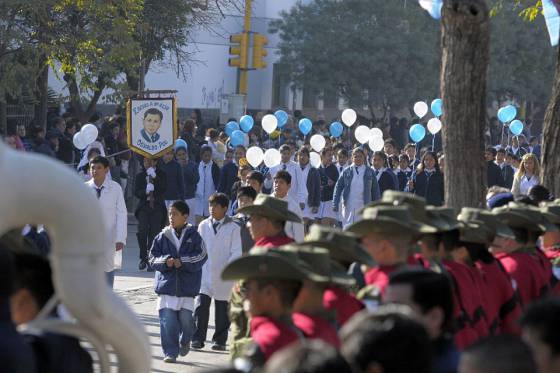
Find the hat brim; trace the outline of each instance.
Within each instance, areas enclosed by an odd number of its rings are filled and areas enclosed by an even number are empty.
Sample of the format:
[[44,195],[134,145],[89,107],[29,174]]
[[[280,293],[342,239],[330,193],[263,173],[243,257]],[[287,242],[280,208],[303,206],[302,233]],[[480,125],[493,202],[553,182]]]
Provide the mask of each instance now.
[[352,286],[356,284],[356,279],[345,271],[345,270],[342,266],[335,262],[331,261],[331,283],[338,285],[345,286]]
[[354,233],[360,236],[363,236],[370,233],[400,233],[407,232],[413,235],[420,234],[416,223],[411,223],[407,224],[403,222],[392,219],[382,218],[378,218],[374,219],[363,219],[347,227],[347,231]]
[[352,247],[343,247],[335,244],[334,242],[316,240],[318,241],[305,241],[300,244],[303,245],[324,248],[329,250],[329,255],[333,260],[341,262],[348,263],[358,262],[372,267],[376,265],[376,263],[370,255],[362,248],[358,245],[352,245]]
[[238,209],[237,212],[247,215],[257,215],[267,217],[275,220],[295,222],[296,223],[302,223],[301,218],[295,213],[291,211],[282,211],[273,209],[268,206],[258,205],[251,205]]
[[313,280],[314,276],[309,272],[286,259],[274,255],[267,254],[263,255],[250,255],[241,257],[228,264],[223,270],[221,274],[221,278],[226,281],[254,278],[268,278],[292,280]]

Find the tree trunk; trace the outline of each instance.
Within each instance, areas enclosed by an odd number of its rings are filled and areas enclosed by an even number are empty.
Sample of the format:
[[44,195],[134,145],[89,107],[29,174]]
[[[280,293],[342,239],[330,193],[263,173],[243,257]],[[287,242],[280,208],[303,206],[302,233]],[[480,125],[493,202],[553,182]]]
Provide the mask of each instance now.
[[35,103],[34,108],[34,125],[38,125],[46,129],[47,125],[48,101],[48,78],[49,66],[47,65],[45,60],[42,64],[42,69],[36,81],[36,86],[34,91],[34,95],[37,102]]
[[67,84],[70,95],[70,104],[76,118],[83,124],[87,123],[96,111],[96,106],[106,85],[103,77],[98,77],[95,89],[93,90],[93,94],[89,101],[86,109],[84,109],[81,100],[80,90],[75,77],[69,74],[65,74],[64,79]]
[[7,104],[5,98],[6,97],[0,97],[0,134],[4,134],[3,135],[7,134]]
[[446,0],[442,10],[442,60],[440,80],[443,103],[443,147],[446,159],[444,168],[445,182],[445,200],[447,205],[457,210],[464,206],[479,207],[483,204],[486,185],[486,163],[484,159],[484,143],[486,83],[489,60],[489,27],[488,10],[485,0]]
[[560,195],[560,164],[560,82],[560,48],[558,48],[558,56],[555,70],[555,74],[552,92],[545,114],[543,128],[542,165],[541,178],[542,184],[550,190],[550,192],[558,198]]

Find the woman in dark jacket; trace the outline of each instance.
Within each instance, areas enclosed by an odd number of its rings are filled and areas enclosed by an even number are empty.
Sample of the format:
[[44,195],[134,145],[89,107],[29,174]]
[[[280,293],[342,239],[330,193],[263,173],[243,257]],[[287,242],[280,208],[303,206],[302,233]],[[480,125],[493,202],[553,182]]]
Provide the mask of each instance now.
[[395,175],[389,166],[388,158],[387,158],[386,154],[380,151],[376,151],[373,155],[372,160],[372,166],[373,170],[378,182],[381,195],[386,190],[398,190],[399,188],[395,181],[396,179]]
[[187,222],[190,211],[188,205],[183,201],[175,201],[169,209],[169,226],[165,227],[155,238],[150,252],[149,260],[151,267],[156,270],[155,279],[155,291],[158,295],[157,305],[159,310],[161,343],[164,354],[164,361],[171,363],[176,361],[178,355],[184,356],[188,353],[194,326],[193,316],[194,298],[200,291],[203,264],[207,261],[207,253],[202,239],[195,228]]
[[408,186],[408,191],[425,198],[428,205],[440,206],[444,204],[444,179],[439,167],[436,152],[427,151],[422,158],[421,163]]

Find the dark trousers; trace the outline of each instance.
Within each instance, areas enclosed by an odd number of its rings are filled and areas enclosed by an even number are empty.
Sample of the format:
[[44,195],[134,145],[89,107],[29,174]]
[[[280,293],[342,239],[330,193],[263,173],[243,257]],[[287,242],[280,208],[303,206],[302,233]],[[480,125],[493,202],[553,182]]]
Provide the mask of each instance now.
[[[204,294],[199,294],[195,301],[195,309],[194,313],[195,325],[195,331],[193,335],[193,341],[205,343],[209,319],[209,311],[212,298]],[[228,331],[230,324],[227,310],[228,306],[228,301],[220,301],[214,299],[215,311],[215,331],[212,340],[215,344],[226,345],[228,336]]]
[[138,220],[138,228],[137,237],[139,248],[139,258],[145,260],[148,258],[148,250],[150,250],[155,236],[162,230],[165,225],[165,207],[157,208],[157,207],[153,209],[148,206],[144,206],[137,212],[136,216]]

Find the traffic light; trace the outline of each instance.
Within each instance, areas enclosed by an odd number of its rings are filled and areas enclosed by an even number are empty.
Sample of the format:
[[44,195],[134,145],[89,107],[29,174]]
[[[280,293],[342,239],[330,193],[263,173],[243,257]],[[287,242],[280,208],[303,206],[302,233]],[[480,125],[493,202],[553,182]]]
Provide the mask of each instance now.
[[252,68],[257,69],[264,69],[267,65],[264,58],[268,54],[265,47],[268,43],[267,37],[261,34],[255,33],[253,37],[253,41]]
[[236,67],[242,69],[246,69],[248,64],[247,57],[248,37],[248,33],[243,33],[239,34],[235,34],[230,36],[230,43],[233,43],[229,48],[229,53],[233,58],[229,57],[228,62],[229,66]]

